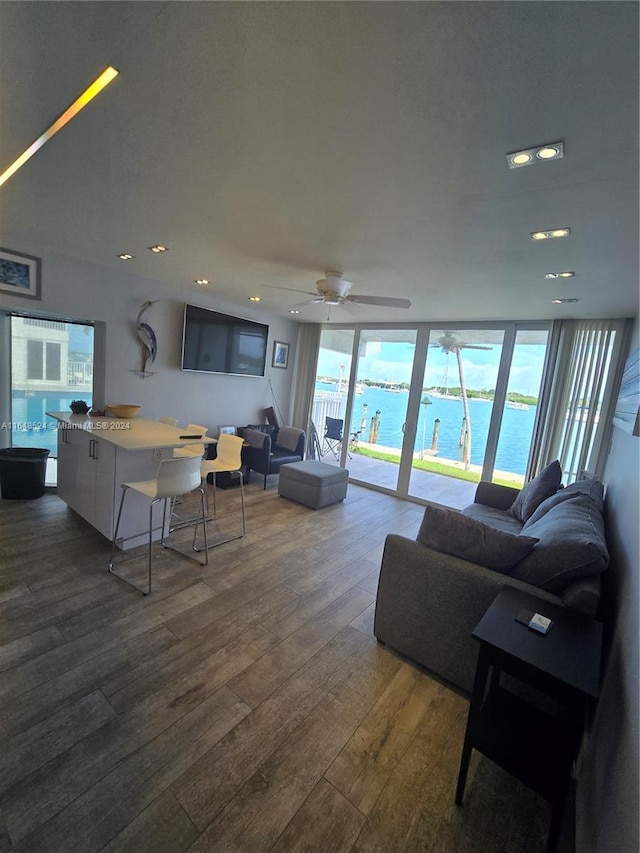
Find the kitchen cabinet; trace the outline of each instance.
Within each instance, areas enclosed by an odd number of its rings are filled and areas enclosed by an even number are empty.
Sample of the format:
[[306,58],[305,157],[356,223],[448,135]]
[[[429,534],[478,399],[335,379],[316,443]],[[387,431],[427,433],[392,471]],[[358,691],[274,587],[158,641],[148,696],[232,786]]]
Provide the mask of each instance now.
[[[182,430],[162,423],[141,419],[91,418],[85,415],[72,415],[61,412],[46,412],[58,421],[58,495],[74,511],[110,540],[113,536],[121,494],[121,483],[153,479],[156,475],[160,460],[173,457],[173,448],[202,444],[202,440],[187,440],[180,437]],[[125,550],[148,541],[148,501],[141,495],[131,491],[128,496],[120,527],[118,545]],[[159,525],[161,518],[159,514],[154,525]],[[158,514],[162,511],[159,504],[156,508]],[[159,538],[160,532],[156,531],[154,538]]]

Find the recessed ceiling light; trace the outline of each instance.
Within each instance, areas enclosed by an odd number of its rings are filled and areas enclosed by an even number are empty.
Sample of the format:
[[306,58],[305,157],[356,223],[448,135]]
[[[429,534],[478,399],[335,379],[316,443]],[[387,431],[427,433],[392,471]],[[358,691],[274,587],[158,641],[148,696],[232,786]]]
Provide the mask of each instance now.
[[563,228],[559,229],[549,230],[545,231],[531,232],[530,237],[535,241],[556,238],[560,238],[570,236],[570,228]]
[[289,309],[289,313],[292,314],[300,314],[300,311],[297,309]]
[[195,283],[199,285],[207,285],[209,284],[209,280],[202,278],[200,279],[198,279],[194,280]]
[[250,301],[257,302],[261,301],[261,297],[256,295],[248,297],[248,298]]
[[556,142],[514,152],[505,155],[510,169],[518,168],[535,163],[537,161],[546,161],[559,159],[563,158],[563,142]]
[[531,154],[523,152],[515,155],[511,157],[511,162],[512,166],[522,166],[532,162],[533,158]]
[[554,272],[545,274],[545,279],[569,278],[575,276],[575,272],[569,271],[563,272]]
[[539,149],[536,153],[536,158],[543,160],[556,159],[563,156],[562,151],[562,147],[561,143],[554,145],[550,146]]
[[117,255],[117,257],[123,260],[130,260],[136,257],[131,254],[127,253],[122,253]]
[[148,247],[152,252],[157,253],[162,253],[168,251],[168,248],[163,245],[159,244]]
[[557,304],[575,303],[579,301],[578,298],[554,298],[556,299],[552,299],[552,303]]
[[4,183],[50,139],[76,115],[112,81],[119,73],[115,68],[108,66],[95,80],[37,139],[0,175],[0,186]]

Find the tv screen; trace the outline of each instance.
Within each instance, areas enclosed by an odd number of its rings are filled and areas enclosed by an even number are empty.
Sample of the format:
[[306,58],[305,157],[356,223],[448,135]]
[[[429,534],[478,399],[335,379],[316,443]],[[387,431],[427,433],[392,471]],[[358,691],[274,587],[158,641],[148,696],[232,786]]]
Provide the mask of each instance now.
[[254,321],[224,314],[209,309],[185,304],[182,356],[182,370],[254,376],[264,376],[269,326]]

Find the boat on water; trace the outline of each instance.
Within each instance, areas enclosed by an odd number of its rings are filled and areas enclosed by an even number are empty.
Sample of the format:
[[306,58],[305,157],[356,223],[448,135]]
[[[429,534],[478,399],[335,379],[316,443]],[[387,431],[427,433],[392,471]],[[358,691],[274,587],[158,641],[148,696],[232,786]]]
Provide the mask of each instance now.
[[508,408],[520,410],[529,410],[529,405],[525,403],[515,401],[507,400],[506,403],[506,407]]
[[459,395],[450,394],[446,392],[443,392],[437,389],[431,389],[427,392],[429,396],[436,399],[455,400],[459,401],[463,398]]

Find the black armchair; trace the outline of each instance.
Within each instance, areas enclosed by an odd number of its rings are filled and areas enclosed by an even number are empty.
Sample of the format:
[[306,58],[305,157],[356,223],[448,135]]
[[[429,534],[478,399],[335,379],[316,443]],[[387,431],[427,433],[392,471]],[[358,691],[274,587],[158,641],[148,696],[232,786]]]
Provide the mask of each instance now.
[[244,432],[244,439],[247,445],[243,450],[243,461],[246,466],[248,480],[252,469],[264,475],[264,489],[266,489],[267,475],[279,473],[280,467],[284,464],[303,461],[306,437],[303,430],[284,426],[278,430],[275,442],[272,446],[272,437],[267,433],[248,428]]

